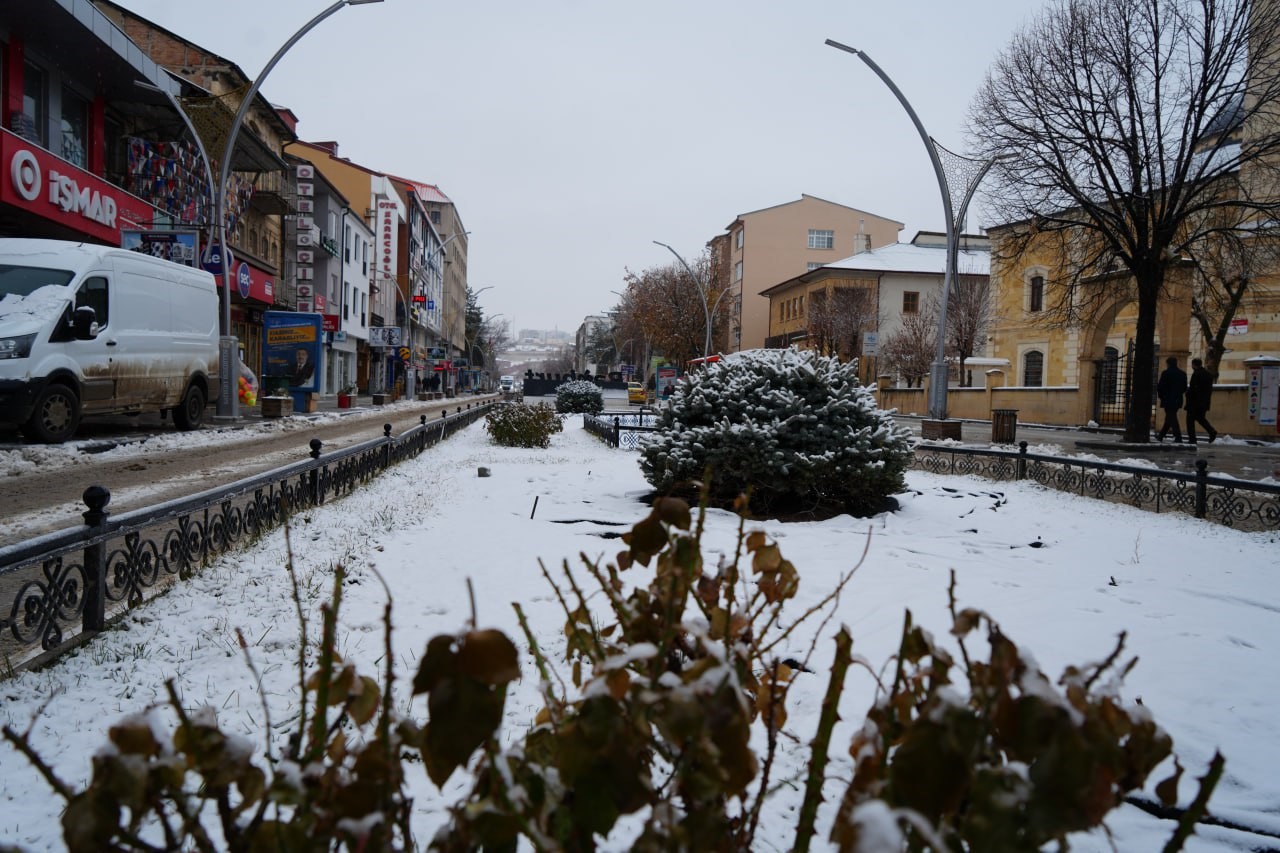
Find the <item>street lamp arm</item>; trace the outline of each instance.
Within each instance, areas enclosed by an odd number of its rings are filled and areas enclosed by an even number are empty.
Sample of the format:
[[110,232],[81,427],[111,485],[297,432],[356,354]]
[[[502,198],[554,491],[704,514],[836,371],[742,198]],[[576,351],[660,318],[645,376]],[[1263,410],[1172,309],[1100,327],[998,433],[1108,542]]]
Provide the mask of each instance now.
[[[704,340],[703,357],[708,356],[711,343],[713,309],[708,306],[707,288],[703,287],[701,280],[684,259],[673,247],[665,243],[654,240],[652,242],[669,250],[686,270],[689,274],[701,298],[706,328],[706,334]],[[718,307],[719,299],[717,299],[716,306]]]
[[220,346],[219,397],[217,411],[219,416],[234,418],[239,415],[239,403],[230,370],[231,360],[227,352],[235,345],[231,331],[231,302],[230,297],[231,277],[230,264],[226,263],[227,230],[226,225],[226,185],[230,177],[231,161],[240,128],[263,82],[285,53],[318,24],[347,5],[377,2],[382,0],[338,0],[310,20],[281,46],[250,85],[241,102],[229,129],[220,165],[219,183],[212,189],[216,197],[216,226],[223,258],[222,281],[222,325],[224,340]]

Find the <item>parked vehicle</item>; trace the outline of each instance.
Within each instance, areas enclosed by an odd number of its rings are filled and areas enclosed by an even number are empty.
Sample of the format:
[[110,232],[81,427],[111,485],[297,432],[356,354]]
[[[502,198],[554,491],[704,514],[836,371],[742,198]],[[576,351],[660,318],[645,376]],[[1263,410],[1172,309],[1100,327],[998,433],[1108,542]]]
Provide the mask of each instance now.
[[630,382],[628,385],[628,398],[629,404],[634,403],[638,403],[643,404],[647,402],[647,394],[643,384],[636,382]]
[[0,421],[17,425],[29,440],[55,444],[72,438],[83,416],[168,411],[180,430],[200,427],[210,395],[216,394],[218,375],[218,298],[214,278],[207,272],[120,248],[63,241],[0,237]]

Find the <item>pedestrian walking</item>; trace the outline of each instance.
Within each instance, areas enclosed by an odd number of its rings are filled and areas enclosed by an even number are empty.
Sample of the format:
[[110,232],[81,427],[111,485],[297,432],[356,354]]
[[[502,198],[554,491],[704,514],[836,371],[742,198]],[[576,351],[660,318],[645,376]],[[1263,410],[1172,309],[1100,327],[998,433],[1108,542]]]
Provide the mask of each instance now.
[[1159,403],[1165,414],[1165,420],[1158,433],[1158,441],[1162,443],[1167,433],[1172,430],[1176,443],[1182,443],[1182,435],[1177,412],[1183,407],[1184,396],[1188,386],[1187,374],[1179,367],[1175,356],[1166,359],[1166,369],[1161,373],[1157,385],[1157,394]]
[[1214,379],[1204,366],[1201,359],[1196,358],[1191,361],[1193,369],[1188,385],[1185,403],[1188,440],[1193,445],[1197,444],[1196,424],[1203,426],[1208,435],[1208,443],[1213,444],[1218,433],[1205,417],[1209,409]]

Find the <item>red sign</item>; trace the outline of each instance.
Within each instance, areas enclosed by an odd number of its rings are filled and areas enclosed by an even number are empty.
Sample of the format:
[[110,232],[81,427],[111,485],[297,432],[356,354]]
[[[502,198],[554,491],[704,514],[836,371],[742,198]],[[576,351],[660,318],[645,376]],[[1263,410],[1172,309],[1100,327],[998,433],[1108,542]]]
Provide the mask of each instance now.
[[333,314],[323,314],[323,331],[338,331],[340,328],[340,319],[339,315]]
[[[247,261],[238,261],[231,273],[231,287],[247,298],[255,299],[268,305],[274,305],[274,276],[259,268]],[[215,279],[219,288],[223,286],[224,280],[222,275],[215,275]]]
[[0,200],[98,240],[117,246],[121,243],[121,230],[150,229],[159,211],[148,203],[0,127]]

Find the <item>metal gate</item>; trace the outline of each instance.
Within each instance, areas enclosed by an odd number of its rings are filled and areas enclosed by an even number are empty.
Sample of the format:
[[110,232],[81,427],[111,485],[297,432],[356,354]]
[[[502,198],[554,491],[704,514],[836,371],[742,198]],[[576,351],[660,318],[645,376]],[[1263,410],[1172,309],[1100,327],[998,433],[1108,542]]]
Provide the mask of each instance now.
[[1104,358],[1094,361],[1094,379],[1093,420],[1101,426],[1123,426],[1128,402],[1132,391],[1132,371],[1134,356],[1134,344],[1130,341],[1124,354],[1114,347],[1106,346]]

